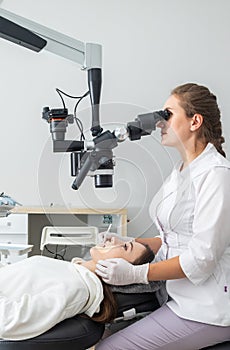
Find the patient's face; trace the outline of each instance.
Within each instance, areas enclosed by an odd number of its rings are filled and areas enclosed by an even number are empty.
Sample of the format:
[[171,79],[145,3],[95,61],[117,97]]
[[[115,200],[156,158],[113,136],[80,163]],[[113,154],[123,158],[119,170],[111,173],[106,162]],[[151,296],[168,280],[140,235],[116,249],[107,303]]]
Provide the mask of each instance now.
[[141,244],[137,242],[133,241],[134,242],[124,242],[120,244],[115,244],[113,239],[112,238],[110,242],[107,241],[103,246],[96,246],[90,249],[90,253],[93,261],[97,262],[99,260],[103,260],[113,258],[122,258],[131,263],[133,263],[136,259],[142,255],[146,248]]

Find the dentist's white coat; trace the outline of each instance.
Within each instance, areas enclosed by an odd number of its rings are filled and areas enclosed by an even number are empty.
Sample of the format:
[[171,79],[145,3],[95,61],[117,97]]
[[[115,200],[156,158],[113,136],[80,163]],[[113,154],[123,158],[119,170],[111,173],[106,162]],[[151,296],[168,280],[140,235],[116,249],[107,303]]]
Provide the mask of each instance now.
[[156,257],[157,260],[164,260],[178,255],[181,266],[187,278],[167,281],[167,290],[172,299],[167,304],[178,316],[187,319],[214,325],[229,326],[230,322],[230,162],[220,155],[212,144],[208,144],[204,151],[180,173],[180,164],[176,167],[152,201],[150,208],[150,214],[158,227],[162,240],[162,246]]
[[11,265],[0,268],[0,338],[11,340],[21,340],[31,338],[40,335],[61,321],[80,313],[84,313],[90,316],[99,311],[99,307],[103,297],[103,291],[101,282],[96,275],[84,267],[70,262],[53,259],[41,256],[35,256]]

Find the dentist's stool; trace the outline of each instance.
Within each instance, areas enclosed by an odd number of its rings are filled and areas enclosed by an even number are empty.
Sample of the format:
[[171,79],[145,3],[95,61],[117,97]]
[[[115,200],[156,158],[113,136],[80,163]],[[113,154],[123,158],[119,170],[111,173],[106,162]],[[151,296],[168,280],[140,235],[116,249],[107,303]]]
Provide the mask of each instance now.
[[20,341],[14,341],[0,340],[0,350],[67,350],[85,350],[96,344],[101,338],[103,334],[104,330],[104,325],[95,322],[87,318],[78,315],[76,316],[65,320],[61,322],[45,333],[37,337],[26,340]]

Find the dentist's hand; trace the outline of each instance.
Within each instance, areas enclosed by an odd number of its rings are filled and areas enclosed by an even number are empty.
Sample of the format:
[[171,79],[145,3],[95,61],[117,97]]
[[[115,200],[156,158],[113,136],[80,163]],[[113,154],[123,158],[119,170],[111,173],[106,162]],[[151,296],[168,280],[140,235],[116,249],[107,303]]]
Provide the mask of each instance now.
[[136,240],[134,239],[136,238],[126,236],[122,236],[112,232],[104,231],[105,232],[100,232],[98,235],[98,243],[101,244],[105,243],[106,241],[110,241],[112,240],[115,245],[118,244],[122,244],[124,242],[128,242]]
[[133,265],[123,259],[119,258],[113,258],[115,259],[99,260],[96,265],[96,269],[95,271],[103,280],[105,282],[112,285],[127,285],[136,283],[140,283],[147,284],[148,282],[147,276],[149,268],[149,263],[141,265]]

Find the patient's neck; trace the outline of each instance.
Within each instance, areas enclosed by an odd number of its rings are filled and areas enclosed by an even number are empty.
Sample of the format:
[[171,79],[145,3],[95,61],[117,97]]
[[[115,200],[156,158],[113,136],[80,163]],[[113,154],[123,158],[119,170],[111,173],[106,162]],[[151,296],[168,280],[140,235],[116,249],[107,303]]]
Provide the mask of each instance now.
[[90,261],[85,261],[81,263],[81,265],[89,269],[90,271],[95,273],[96,265],[96,263],[92,260],[88,260]]

